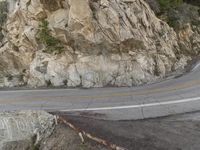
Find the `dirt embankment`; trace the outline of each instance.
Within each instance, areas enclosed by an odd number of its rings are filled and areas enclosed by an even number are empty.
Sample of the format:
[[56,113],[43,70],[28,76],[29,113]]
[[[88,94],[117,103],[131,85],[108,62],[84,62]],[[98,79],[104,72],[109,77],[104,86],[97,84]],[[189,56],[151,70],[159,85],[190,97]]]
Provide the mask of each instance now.
[[19,112],[5,112],[0,114],[0,128],[3,130],[0,130],[1,135],[0,140],[0,149],[5,150],[110,150],[108,149],[115,150],[125,150],[125,149],[106,140],[83,130],[69,121],[66,116],[52,115],[42,111],[21,111]]

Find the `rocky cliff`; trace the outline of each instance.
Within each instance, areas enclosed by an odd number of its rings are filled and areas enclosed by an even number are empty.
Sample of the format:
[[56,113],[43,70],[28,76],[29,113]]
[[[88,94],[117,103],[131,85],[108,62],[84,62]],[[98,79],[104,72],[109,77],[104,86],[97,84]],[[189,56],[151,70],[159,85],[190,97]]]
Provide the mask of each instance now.
[[[198,55],[200,46],[199,29],[197,25],[194,31],[189,24],[177,32],[164,21],[158,18],[148,4],[143,0],[17,0],[13,1],[6,1],[8,9],[6,9],[8,13],[2,27],[3,38],[0,42],[0,64],[1,86],[17,86],[21,85],[38,86],[56,86],[79,87],[127,86],[131,86],[155,81],[166,76],[168,74],[178,70],[182,70],[193,57]],[[188,50],[195,52],[188,54]],[[5,1],[0,1],[1,5]]]

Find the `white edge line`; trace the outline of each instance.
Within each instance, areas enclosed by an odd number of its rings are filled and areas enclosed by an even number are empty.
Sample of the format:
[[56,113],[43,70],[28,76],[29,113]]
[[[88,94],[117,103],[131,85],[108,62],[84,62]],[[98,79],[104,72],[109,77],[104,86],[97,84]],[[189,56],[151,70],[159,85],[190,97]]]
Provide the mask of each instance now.
[[198,61],[198,65],[197,63],[193,68],[192,71],[195,71],[198,67],[199,69],[200,64]]
[[132,108],[139,108],[150,107],[155,106],[166,105],[175,104],[184,103],[196,101],[200,100],[200,97],[195,97],[197,98],[191,98],[180,100],[168,101],[164,102],[160,102],[145,104],[133,105],[123,106],[107,107],[92,108],[80,109],[75,109],[61,110],[61,112],[71,112],[86,111],[96,111],[111,110],[129,109]]

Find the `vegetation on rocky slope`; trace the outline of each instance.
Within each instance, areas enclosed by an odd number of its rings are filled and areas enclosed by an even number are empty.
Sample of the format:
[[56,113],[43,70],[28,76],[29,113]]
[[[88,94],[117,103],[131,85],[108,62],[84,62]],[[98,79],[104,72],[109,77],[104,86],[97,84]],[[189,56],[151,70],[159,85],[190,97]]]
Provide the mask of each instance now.
[[45,45],[45,49],[44,52],[49,53],[61,53],[64,49],[64,47],[62,45],[61,41],[60,41],[52,36],[50,32],[50,29],[48,28],[49,22],[45,20],[42,20],[40,23],[38,31],[38,38],[39,42],[42,42],[40,43]]
[[2,27],[5,22],[7,18],[8,7],[8,3],[5,1],[0,1],[0,42],[3,38],[2,29]]
[[[130,86],[144,84],[150,82],[154,82],[158,79],[163,78],[173,72],[178,72],[183,71],[188,62],[200,54],[200,32],[198,6],[186,4],[184,0],[146,0],[154,3],[151,4],[155,14],[146,4],[143,0],[127,1],[93,0],[88,1],[80,0],[39,0],[21,1],[18,6],[13,4],[13,0],[9,0],[9,15],[8,24],[4,25],[7,32],[4,39],[5,43],[0,49],[1,53],[0,60],[3,81],[1,86],[9,86],[27,85],[35,87],[52,85],[53,86],[81,87]],[[23,81],[20,80],[23,75]],[[64,49],[64,53],[60,54]]]
[[197,0],[146,0],[154,11],[157,16],[162,20],[168,23],[169,26],[173,28],[176,32],[179,39],[179,43],[178,43],[184,55],[189,55],[194,57],[200,54],[199,48],[200,28],[200,2]]
[[183,2],[183,0],[157,0],[157,1],[159,4],[161,8],[162,12],[166,10],[173,9],[171,8],[176,8],[182,4]]
[[198,21],[200,8],[196,1],[194,0],[146,0],[159,18],[166,22],[172,27],[176,30],[182,28],[183,25],[187,23],[197,24],[199,23]]

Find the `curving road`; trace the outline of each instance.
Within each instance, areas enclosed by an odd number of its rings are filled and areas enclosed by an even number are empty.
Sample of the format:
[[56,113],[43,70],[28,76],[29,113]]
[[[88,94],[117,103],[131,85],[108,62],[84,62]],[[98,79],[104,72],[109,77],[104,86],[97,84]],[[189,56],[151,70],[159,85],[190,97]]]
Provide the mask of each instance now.
[[198,63],[189,74],[173,79],[169,79],[162,82],[153,84],[136,87],[114,88],[86,89],[57,89],[25,90],[18,90],[0,91],[0,110],[4,111],[15,110],[25,110],[29,109],[38,110],[45,110],[51,112],[59,111],[61,112],[65,112],[71,115],[78,115],[97,118],[101,119],[118,120],[140,119],[157,117],[200,110],[200,66]]

